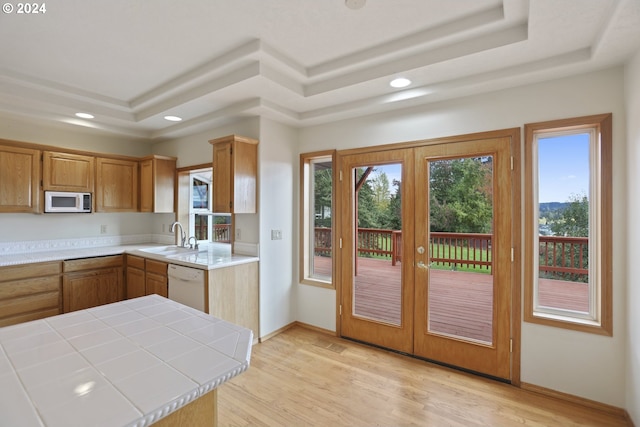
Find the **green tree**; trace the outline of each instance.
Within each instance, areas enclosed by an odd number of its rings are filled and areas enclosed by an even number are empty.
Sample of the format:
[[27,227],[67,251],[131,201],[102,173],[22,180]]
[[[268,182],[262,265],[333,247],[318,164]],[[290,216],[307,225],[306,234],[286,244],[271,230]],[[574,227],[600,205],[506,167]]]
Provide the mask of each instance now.
[[395,188],[395,193],[390,196],[389,202],[386,208],[386,221],[382,228],[385,228],[395,230],[402,230],[401,217],[401,182],[394,179],[392,184]]
[[585,237],[589,237],[589,204],[587,196],[583,194],[579,195],[573,195],[569,196],[568,205],[560,214],[560,218],[551,224],[551,229],[555,236]]
[[328,168],[314,168],[314,198],[315,220],[315,227],[331,227],[331,216],[325,213],[330,212],[332,204],[332,174],[331,163],[328,163]]
[[386,173],[375,169],[373,179],[371,180],[371,184],[374,197],[374,201],[377,209],[381,211],[386,209],[388,205],[391,196],[389,186],[389,181]]
[[477,158],[470,158],[434,161],[430,163],[430,211],[431,231],[470,233],[491,233],[493,212],[492,187],[492,162],[490,157],[479,157]]
[[[367,178],[358,191],[358,200],[357,204],[358,214],[358,220],[357,225],[361,228],[379,228],[379,211],[377,210],[374,191],[372,187],[372,179]],[[363,175],[367,168],[358,168],[356,171],[356,183]]]

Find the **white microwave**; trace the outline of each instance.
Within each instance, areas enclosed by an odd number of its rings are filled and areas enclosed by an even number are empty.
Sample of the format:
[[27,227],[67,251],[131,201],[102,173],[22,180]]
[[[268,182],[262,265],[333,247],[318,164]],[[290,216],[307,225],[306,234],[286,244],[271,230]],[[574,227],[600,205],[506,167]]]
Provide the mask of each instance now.
[[90,213],[92,206],[92,193],[70,192],[65,192],[45,191],[45,206],[44,213]]

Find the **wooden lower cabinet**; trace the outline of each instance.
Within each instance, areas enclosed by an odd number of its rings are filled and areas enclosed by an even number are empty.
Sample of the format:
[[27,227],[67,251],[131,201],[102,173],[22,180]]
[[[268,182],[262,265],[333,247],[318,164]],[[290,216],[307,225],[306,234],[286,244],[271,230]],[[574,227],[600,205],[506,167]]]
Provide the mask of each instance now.
[[127,299],[153,294],[157,294],[168,298],[168,290],[167,263],[144,258],[132,255],[127,255],[126,288],[126,295]]
[[14,266],[0,267],[0,327],[6,326],[56,315],[62,313],[61,280],[61,262],[47,262],[45,263],[27,264]]
[[147,295],[152,294],[157,294],[164,297],[168,298],[168,279],[166,275],[161,275],[154,273],[147,272],[145,281],[146,287],[146,291]]
[[208,284],[209,314],[235,324],[248,328],[253,331],[254,343],[259,337],[259,296],[258,261],[221,268],[213,269],[208,271]]
[[126,298],[129,299],[140,297],[146,295],[145,290],[145,271],[137,268],[127,267],[126,276]]
[[123,269],[124,271],[124,257],[121,255],[63,261],[63,307],[65,312],[80,310],[123,300],[125,295]]
[[145,281],[147,295],[152,294],[156,294],[168,298],[168,263],[149,259],[145,259],[145,270],[146,274]]
[[129,299],[140,297],[146,295],[145,290],[145,281],[144,258],[131,255],[126,255],[126,261],[127,265],[126,272],[126,298]]

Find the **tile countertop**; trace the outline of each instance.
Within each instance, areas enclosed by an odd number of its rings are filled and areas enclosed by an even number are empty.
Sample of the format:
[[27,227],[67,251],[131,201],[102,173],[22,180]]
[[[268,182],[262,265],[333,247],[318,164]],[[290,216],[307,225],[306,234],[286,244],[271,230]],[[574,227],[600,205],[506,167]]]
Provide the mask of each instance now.
[[0,267],[7,266],[50,261],[56,261],[122,254],[126,253],[159,260],[170,263],[207,270],[226,267],[244,263],[255,262],[260,259],[256,256],[232,254],[229,248],[221,249],[219,245],[211,245],[205,246],[199,251],[186,251],[182,253],[167,256],[144,251],[144,249],[167,246],[152,243],[89,247],[85,247],[74,249],[51,250],[11,254],[0,254]]
[[252,343],[252,331],[156,295],[152,295],[7,327],[0,328],[0,424],[8,426],[68,427],[92,425],[98,427],[142,427],[157,421],[240,374],[249,367]]

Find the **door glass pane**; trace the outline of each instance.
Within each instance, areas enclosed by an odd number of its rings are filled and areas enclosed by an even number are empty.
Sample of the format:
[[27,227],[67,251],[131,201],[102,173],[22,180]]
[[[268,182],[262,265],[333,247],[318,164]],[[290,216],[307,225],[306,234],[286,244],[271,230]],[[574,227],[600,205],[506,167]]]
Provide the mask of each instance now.
[[571,311],[574,315],[588,317],[590,312],[589,259],[590,201],[590,133],[574,133],[537,139],[538,176],[538,245],[539,251],[537,275],[537,308],[553,313],[557,311]]
[[428,161],[429,179],[429,231],[428,332],[478,342],[493,343],[493,298],[494,282],[492,273],[493,209],[493,156]]
[[354,186],[354,246],[352,291],[353,301],[352,312],[354,316],[394,325],[401,325],[401,297],[402,293],[401,254],[402,231],[401,222],[401,164],[389,164],[359,167],[352,170]]
[[331,158],[312,159],[310,163],[311,170],[310,183],[310,205],[309,213],[313,216],[308,223],[313,225],[313,230],[309,230],[310,244],[309,253],[313,254],[310,258],[309,276],[316,279],[327,281],[331,281],[332,273],[332,165]]

